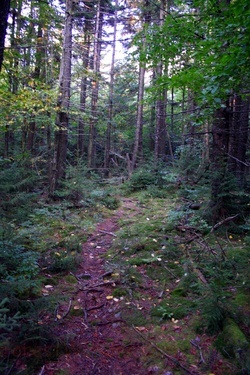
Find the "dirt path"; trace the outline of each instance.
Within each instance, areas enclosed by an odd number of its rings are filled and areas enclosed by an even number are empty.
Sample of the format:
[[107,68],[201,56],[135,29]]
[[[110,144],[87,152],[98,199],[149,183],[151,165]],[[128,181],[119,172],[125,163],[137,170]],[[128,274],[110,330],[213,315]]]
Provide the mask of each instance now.
[[[122,205],[113,216],[99,223],[94,232],[83,246],[83,261],[77,275],[78,283],[77,292],[74,292],[68,304],[59,308],[58,315],[59,319],[67,314],[60,322],[57,328],[57,336],[63,340],[67,337],[68,354],[61,355],[56,362],[47,363],[39,372],[44,375],[64,374],[71,375],[92,375],[96,374],[107,375],[136,375],[154,373],[150,370],[146,370],[141,362],[144,351],[144,344],[142,340],[122,318],[121,310],[124,305],[123,298],[112,298],[112,292],[117,284],[112,275],[112,269],[109,273],[105,267],[105,260],[103,256],[112,245],[115,233],[119,229],[118,220],[125,215],[129,217],[137,214],[136,203],[128,199],[123,199]],[[77,315],[72,314],[72,308]],[[69,306],[71,311],[68,315]]]

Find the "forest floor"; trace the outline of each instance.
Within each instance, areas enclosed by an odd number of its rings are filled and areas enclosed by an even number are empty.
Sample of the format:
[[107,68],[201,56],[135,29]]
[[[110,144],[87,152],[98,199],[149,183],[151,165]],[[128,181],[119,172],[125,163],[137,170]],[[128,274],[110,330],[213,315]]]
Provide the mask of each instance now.
[[[111,251],[118,232],[120,228],[120,220],[136,221],[144,208],[138,205],[135,199],[123,197],[120,207],[97,224],[95,229],[83,245],[82,261],[77,271],[71,274],[73,283],[69,284],[68,278],[62,279],[59,284],[47,289],[47,293],[54,293],[63,295],[64,302],[58,305],[53,318],[56,322],[54,333],[62,344],[57,347],[54,361],[46,361],[36,374],[43,375],[126,375],[148,374],[165,375],[188,374],[196,375],[207,374],[224,375],[235,374],[235,367],[223,358],[213,346],[214,337],[203,334],[196,334],[193,327],[195,317],[189,314],[178,320],[173,317],[167,320],[153,320],[151,312],[153,307],[159,304],[163,298],[168,298],[170,292],[174,287],[175,280],[171,286],[161,282],[156,278],[149,277],[147,270],[147,264],[129,265],[127,269],[123,269],[119,264],[119,258],[123,257],[126,247]],[[128,270],[130,281],[125,277]],[[157,263],[154,271],[158,272]],[[48,322],[53,317],[47,316]]]

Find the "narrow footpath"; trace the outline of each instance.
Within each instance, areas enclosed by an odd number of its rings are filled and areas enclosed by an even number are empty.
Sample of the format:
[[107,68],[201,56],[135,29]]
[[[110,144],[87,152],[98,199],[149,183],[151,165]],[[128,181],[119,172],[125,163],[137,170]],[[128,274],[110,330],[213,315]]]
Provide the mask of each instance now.
[[[77,292],[74,292],[68,304],[60,307],[60,317],[65,316],[56,329],[58,338],[63,340],[67,337],[68,353],[59,357],[57,361],[45,364],[39,374],[46,375],[64,374],[69,375],[92,375],[96,374],[107,375],[138,375],[147,373],[141,361],[144,348],[144,344],[140,338],[126,323],[121,317],[122,299],[112,297],[112,291],[117,284],[111,276],[113,271],[106,269],[104,256],[111,246],[116,232],[119,228],[117,220],[124,215],[136,215],[137,210],[135,202],[124,198],[121,208],[116,211],[115,215],[99,223],[93,233],[83,245],[82,255],[83,259],[81,266],[76,275],[78,281]],[[68,309],[80,310],[78,314],[67,314]],[[152,373],[149,369],[148,374]]]

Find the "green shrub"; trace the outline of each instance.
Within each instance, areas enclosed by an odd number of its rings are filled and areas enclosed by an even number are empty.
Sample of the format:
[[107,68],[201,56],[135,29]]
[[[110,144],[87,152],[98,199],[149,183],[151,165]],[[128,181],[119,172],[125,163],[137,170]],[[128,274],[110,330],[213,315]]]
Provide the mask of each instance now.
[[12,162],[4,160],[0,160],[0,165],[2,166],[2,170],[0,172],[0,182],[1,180],[0,189],[1,200],[0,205],[0,213],[3,217],[14,218],[19,221],[23,219],[27,214],[29,212],[32,205],[32,199],[37,195],[34,191],[34,186],[38,186],[38,176],[36,172],[32,169],[28,160],[24,160]]
[[[7,283],[8,287],[11,292],[20,296],[28,293],[32,293],[37,289],[38,285],[36,278],[39,272],[38,258],[38,254],[32,251],[26,251],[24,247],[12,243],[8,241],[0,241],[0,258],[1,262],[0,273],[0,279],[3,283]],[[2,289],[0,286],[0,296]]]
[[129,181],[127,181],[126,186],[128,191],[133,192],[142,190],[146,189],[150,186],[160,186],[162,183],[162,178],[160,174],[155,172],[151,170],[138,170],[132,175]]
[[8,298],[4,298],[0,303],[0,341],[3,342],[2,340],[5,339],[8,333],[11,332],[16,328],[20,326],[20,322],[19,322],[21,317],[19,312],[15,313],[11,316],[10,313],[10,308],[8,307],[9,303],[10,302]]

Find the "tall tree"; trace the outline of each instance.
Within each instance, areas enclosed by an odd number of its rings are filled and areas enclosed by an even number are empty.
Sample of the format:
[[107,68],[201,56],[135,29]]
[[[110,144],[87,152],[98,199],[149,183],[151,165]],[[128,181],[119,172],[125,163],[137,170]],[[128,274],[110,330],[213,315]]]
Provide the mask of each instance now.
[[88,4],[88,10],[84,14],[85,18],[84,19],[84,24],[83,29],[84,37],[82,48],[82,62],[83,74],[81,79],[80,92],[80,113],[78,125],[78,157],[83,158],[85,153],[84,148],[84,134],[85,124],[84,117],[86,109],[87,92],[87,88],[89,76],[90,60],[90,55],[91,37],[93,30],[93,25],[95,13],[94,8],[94,4],[90,2]]
[[104,159],[104,167],[107,171],[109,170],[110,162],[111,140],[112,127],[113,117],[113,111],[114,93],[115,71],[115,65],[116,43],[117,34],[118,12],[118,2],[119,1],[115,0],[115,6],[114,21],[113,32],[112,53],[110,71],[109,94],[109,99],[108,118],[106,134],[105,152]]
[[[144,102],[143,104],[144,97],[145,85],[146,63],[143,58],[139,58],[139,65],[138,84],[137,107],[136,125],[134,145],[132,159],[131,168],[131,172],[134,170],[139,159],[142,159],[143,146],[142,142],[143,138],[143,120]],[[151,12],[152,12],[149,0],[144,0],[141,5],[141,21],[143,25],[143,29],[140,37],[141,39],[139,52],[142,57],[145,53],[146,44],[146,40],[145,35],[147,28],[151,21]]]
[[1,71],[4,55],[5,35],[6,37],[7,25],[8,17],[10,9],[10,0],[3,0],[0,9],[0,71]]
[[94,38],[93,59],[93,75],[92,82],[91,105],[91,114],[89,132],[88,157],[88,167],[92,168],[95,167],[96,159],[95,161],[96,155],[96,135],[97,113],[97,107],[99,91],[100,67],[101,48],[101,44],[103,24],[103,20],[104,16],[103,9],[104,0],[98,0],[96,14],[96,18]]
[[[166,114],[167,96],[167,92],[165,87],[159,89],[158,98],[155,105],[156,109],[156,115],[155,138],[155,153],[154,151],[155,163],[159,160],[164,158],[166,154]],[[160,4],[159,15],[159,24],[160,28],[162,28],[165,16],[166,8],[169,5],[166,5],[168,0],[161,0]],[[163,58],[158,62],[155,75],[157,80],[161,78],[163,74],[167,74],[167,68],[163,62]]]
[[64,37],[63,42],[63,49],[60,67],[59,88],[57,102],[56,128],[55,133],[54,157],[52,162],[53,166],[52,171],[52,176],[50,176],[50,193],[52,196],[59,183],[59,180],[65,177],[67,152],[68,135],[69,117],[70,93],[71,84],[72,44],[73,13],[74,1],[72,0],[66,0],[65,17]]

